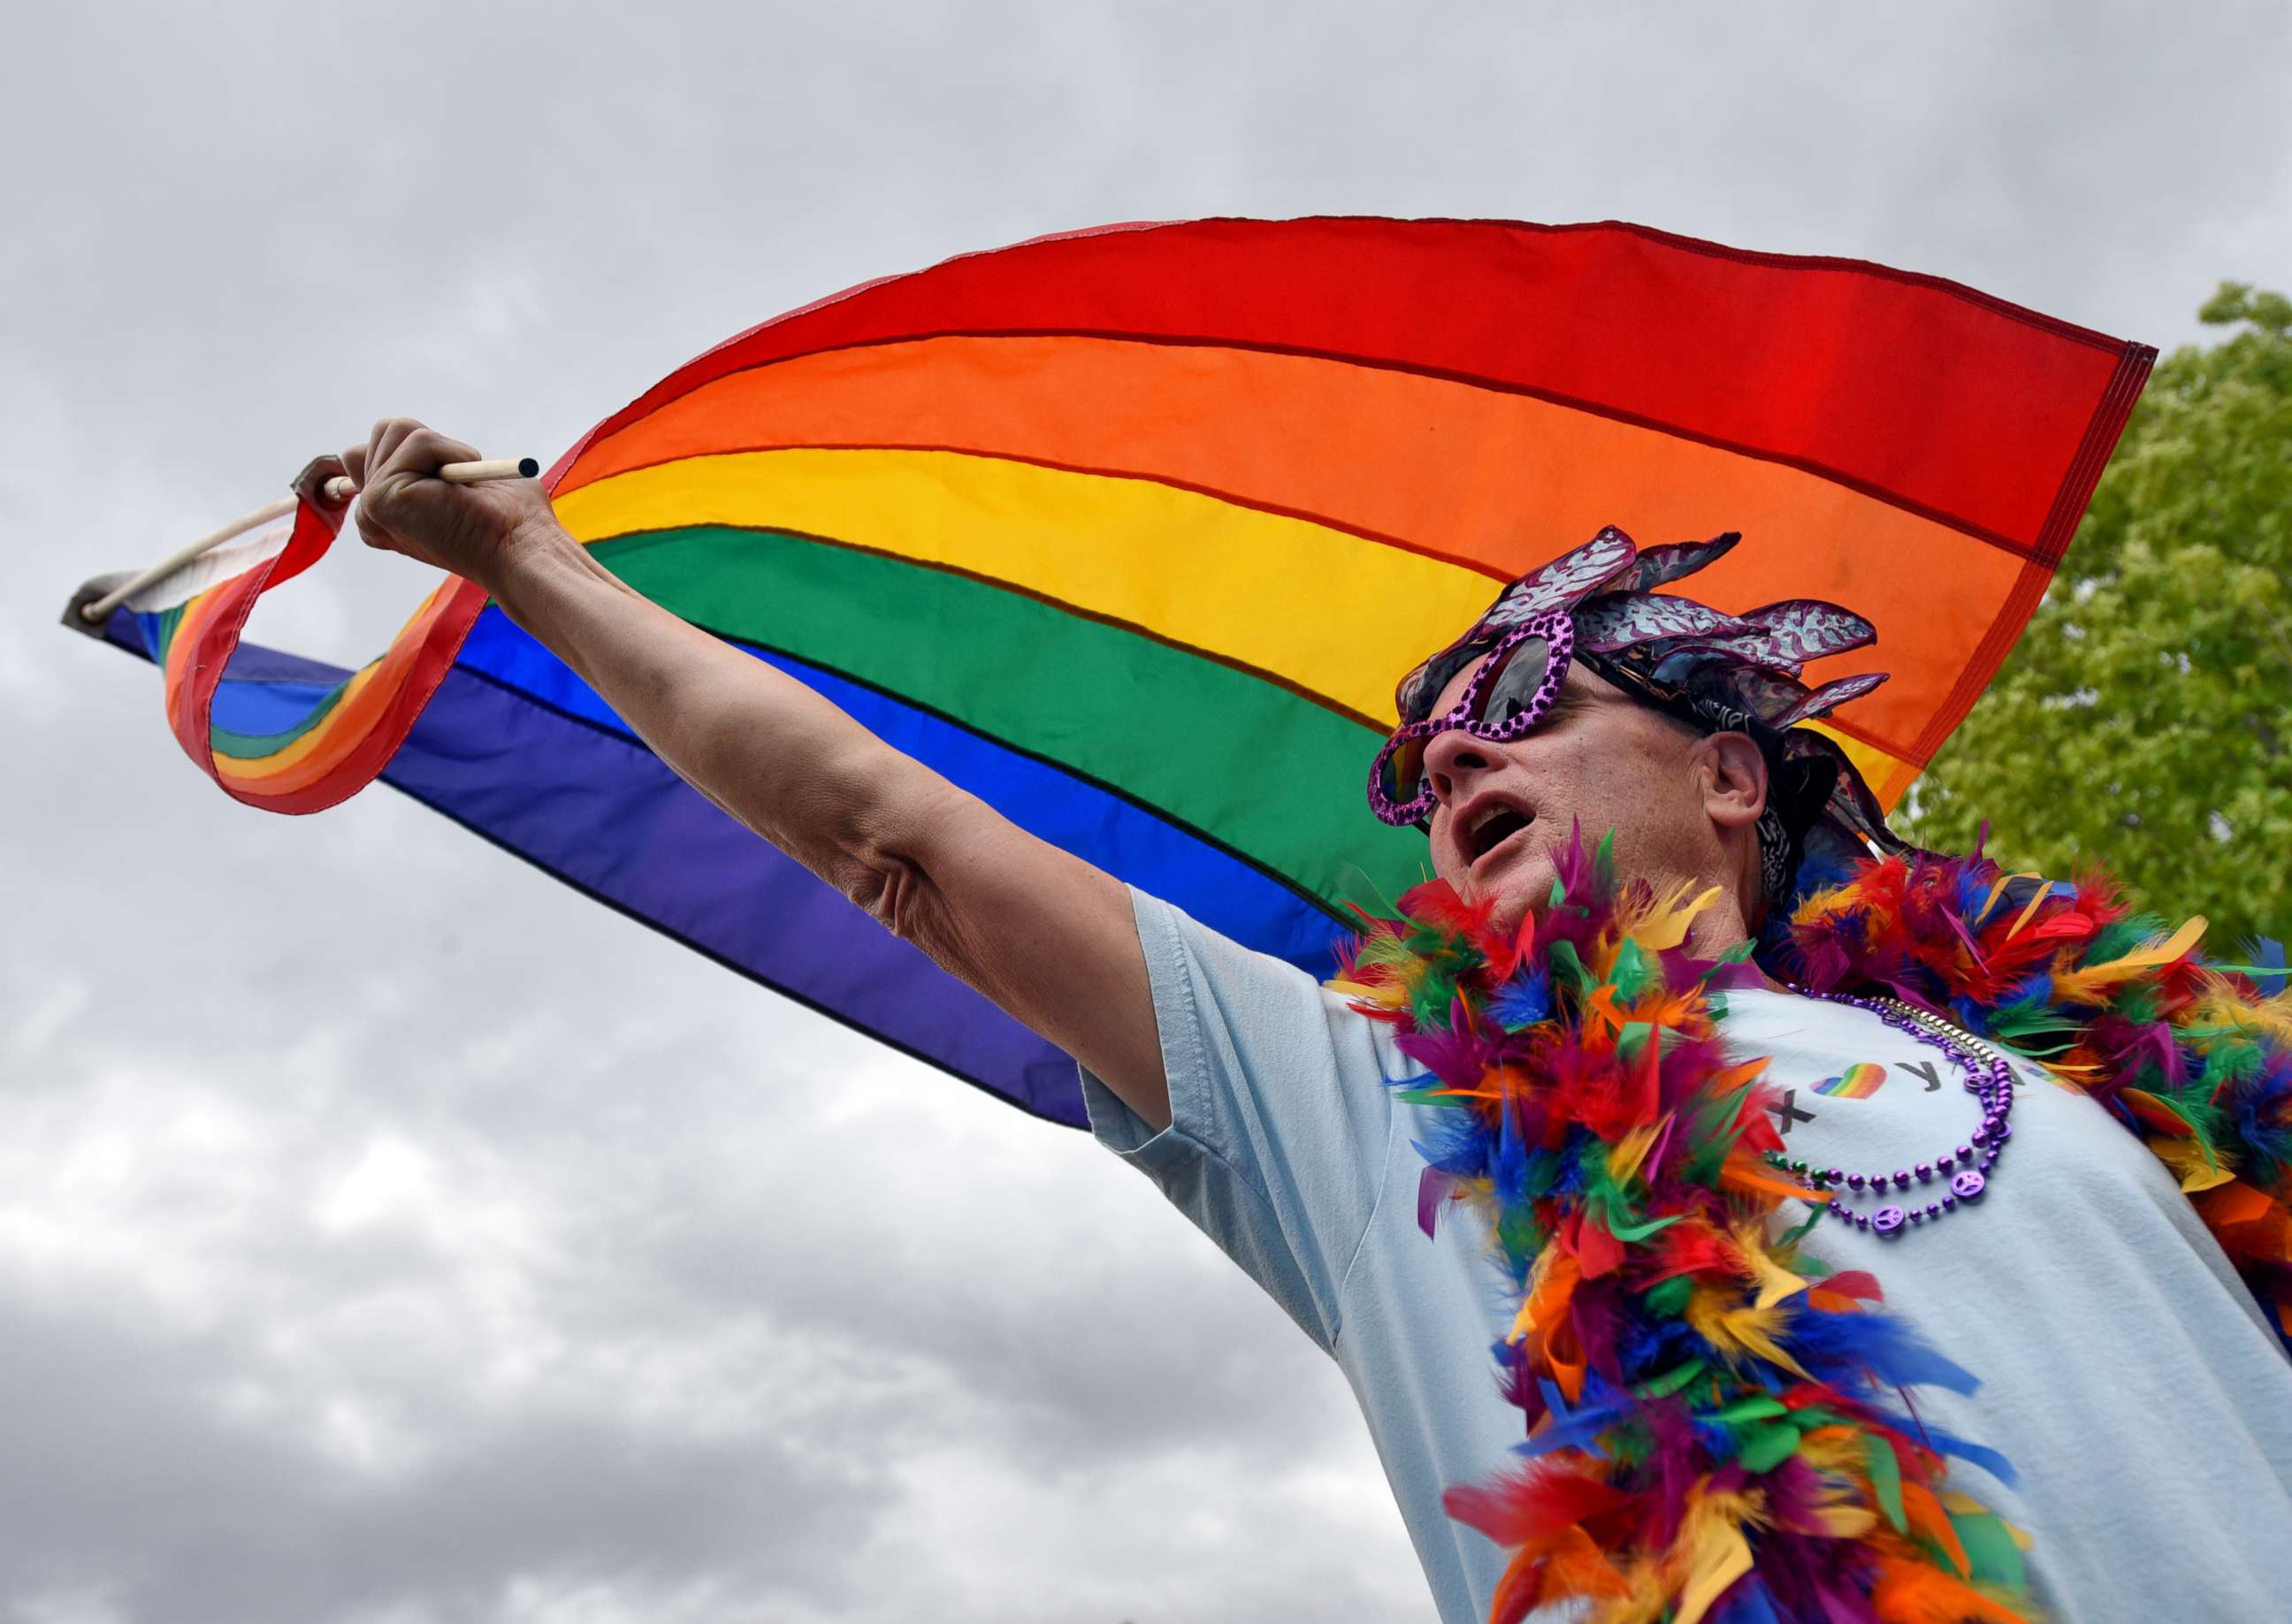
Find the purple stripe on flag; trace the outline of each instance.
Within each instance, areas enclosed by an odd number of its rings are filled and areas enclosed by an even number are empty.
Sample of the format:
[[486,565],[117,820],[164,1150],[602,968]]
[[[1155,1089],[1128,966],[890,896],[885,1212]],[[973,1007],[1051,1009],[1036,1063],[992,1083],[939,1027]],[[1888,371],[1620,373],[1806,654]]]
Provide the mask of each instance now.
[[1078,1126],[1085,1122],[1076,1063],[886,930],[829,886],[706,801],[645,749],[457,669],[450,673],[383,776],[385,782],[572,885],[786,994],[1055,1122]]

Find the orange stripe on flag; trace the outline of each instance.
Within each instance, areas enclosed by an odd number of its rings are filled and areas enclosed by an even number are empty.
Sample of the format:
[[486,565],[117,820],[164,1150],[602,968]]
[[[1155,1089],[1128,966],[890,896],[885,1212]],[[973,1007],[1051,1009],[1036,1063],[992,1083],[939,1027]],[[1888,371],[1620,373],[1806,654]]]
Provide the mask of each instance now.
[[2022,558],[1810,472],[1540,399],[1395,370],[1251,350],[1077,337],[938,338],[807,356],[717,380],[585,448],[556,489],[560,495],[628,470],[732,450],[829,446],[950,449],[1152,478],[1346,528],[1460,563],[1498,584],[1615,523],[1649,544],[1742,530],[1747,544],[1697,577],[1699,598],[1736,610],[1784,597],[1821,596],[1848,604],[1878,625],[1880,650],[1816,663],[1811,681],[1876,666],[1893,673],[1890,684],[1839,713],[1838,729],[1863,744],[1870,780],[1897,794],[1962,715],[2035,605]]

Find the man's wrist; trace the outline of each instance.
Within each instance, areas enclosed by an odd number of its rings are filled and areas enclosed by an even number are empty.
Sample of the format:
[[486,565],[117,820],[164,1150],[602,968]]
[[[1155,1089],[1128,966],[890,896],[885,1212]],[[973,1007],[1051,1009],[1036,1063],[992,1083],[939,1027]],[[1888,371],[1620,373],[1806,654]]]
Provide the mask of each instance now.
[[488,579],[481,583],[492,596],[508,607],[533,585],[559,575],[569,567],[577,573],[589,567],[585,550],[550,513],[522,522],[496,549]]

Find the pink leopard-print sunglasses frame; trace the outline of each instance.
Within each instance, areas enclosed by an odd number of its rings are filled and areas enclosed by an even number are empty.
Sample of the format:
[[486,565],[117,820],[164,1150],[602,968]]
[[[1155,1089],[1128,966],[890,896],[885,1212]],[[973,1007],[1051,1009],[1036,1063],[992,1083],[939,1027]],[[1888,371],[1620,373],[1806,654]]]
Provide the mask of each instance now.
[[[1384,824],[1399,825],[1418,823],[1428,817],[1438,800],[1423,768],[1425,748],[1438,735],[1460,729],[1489,743],[1505,743],[1528,734],[1544,720],[1562,687],[1574,652],[1574,628],[1569,615],[1563,612],[1539,615],[1505,633],[1481,663],[1457,704],[1443,714],[1402,727],[1389,738],[1374,760],[1368,776],[1368,796],[1372,811]],[[1520,711],[1494,727],[1482,724],[1484,698],[1511,666],[1513,655],[1523,644],[1540,639],[1546,647],[1545,668],[1533,695]],[[1417,792],[1405,800],[1399,793],[1414,784]]]

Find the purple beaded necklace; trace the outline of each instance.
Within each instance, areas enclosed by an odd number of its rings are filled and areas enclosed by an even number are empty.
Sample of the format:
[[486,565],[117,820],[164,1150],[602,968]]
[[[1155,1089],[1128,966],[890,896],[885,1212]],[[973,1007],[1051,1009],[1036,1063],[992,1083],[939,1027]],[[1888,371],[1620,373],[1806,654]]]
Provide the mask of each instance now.
[[[1776,1152],[1765,1153],[1769,1164],[1805,1178],[1830,1198],[1816,1210],[1885,1238],[1896,1238],[1908,1227],[1933,1222],[1982,1197],[2010,1132],[2014,1086],[2011,1065],[1996,1048],[1922,1010],[1891,998],[1841,994],[1805,994],[1826,1001],[1865,1009],[1916,1040],[1940,1049],[1965,1073],[1965,1089],[1978,1097],[1983,1111],[1981,1124],[1949,1154],[1891,1172],[1850,1172],[1836,1167],[1819,1170]],[[1939,1175],[1947,1176],[1949,1186],[1936,1201],[1905,1205],[1889,1202],[1869,1213],[1856,1211],[1847,1203],[1864,1195],[1881,1200],[1892,1190],[1909,1190],[1913,1181],[1928,1186]]]

